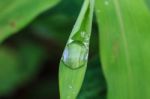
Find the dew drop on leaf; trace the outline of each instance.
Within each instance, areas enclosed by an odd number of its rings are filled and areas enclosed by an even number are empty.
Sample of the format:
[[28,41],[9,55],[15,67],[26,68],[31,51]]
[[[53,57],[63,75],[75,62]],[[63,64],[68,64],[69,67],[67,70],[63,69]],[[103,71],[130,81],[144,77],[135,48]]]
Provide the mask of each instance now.
[[62,61],[65,65],[66,66],[72,69],[77,69],[85,65],[87,61],[88,57],[88,50],[86,46],[84,45],[85,44],[79,41],[72,41],[71,43],[67,44],[66,48],[65,49],[63,54]]

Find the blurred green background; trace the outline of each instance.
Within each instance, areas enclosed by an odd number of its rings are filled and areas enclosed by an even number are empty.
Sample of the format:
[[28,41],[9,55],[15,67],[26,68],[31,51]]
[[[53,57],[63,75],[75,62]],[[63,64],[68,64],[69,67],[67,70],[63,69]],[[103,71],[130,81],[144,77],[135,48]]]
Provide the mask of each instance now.
[[[61,55],[70,33],[76,20],[82,5],[83,0],[61,0],[61,2],[51,9],[48,10],[41,14],[36,18],[28,25],[23,29],[14,35],[6,39],[0,46],[0,99],[59,99],[58,76],[58,68]],[[93,30],[91,39],[90,52],[88,67],[83,85],[80,93],[77,99],[105,99],[107,91],[106,88],[106,83],[102,71],[100,67],[98,47],[98,30],[96,20],[94,16],[93,26]]]

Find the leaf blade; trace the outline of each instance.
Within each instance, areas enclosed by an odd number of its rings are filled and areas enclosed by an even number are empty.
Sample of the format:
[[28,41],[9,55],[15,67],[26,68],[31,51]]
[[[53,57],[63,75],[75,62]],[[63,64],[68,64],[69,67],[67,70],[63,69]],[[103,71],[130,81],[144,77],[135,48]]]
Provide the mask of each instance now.
[[[85,65],[80,68],[74,70],[69,68],[61,61],[60,63],[59,74],[59,81],[60,91],[60,95],[61,99],[76,99],[77,96],[80,90],[84,77],[86,70],[87,62],[87,60]],[[82,8],[81,12],[73,29],[68,41],[68,43],[74,34],[75,36],[76,32],[77,32],[83,29],[84,31],[84,28],[87,34],[88,32],[90,36],[91,32],[91,29],[93,13],[94,4],[94,0],[85,0],[85,1]],[[77,34],[77,38],[79,37]],[[87,17],[85,16],[86,14],[87,16]],[[86,24],[87,23],[89,24]]]
[[[140,0],[132,1],[128,0],[124,1],[119,0],[105,1],[101,0],[101,1],[97,0],[96,7],[97,17],[99,25],[100,31],[100,49],[103,68],[108,85],[108,99],[140,99],[142,98],[149,99],[150,96],[148,94],[150,91],[150,89],[145,87],[150,85],[145,83],[150,81],[147,77],[150,71],[148,59],[150,59],[149,55],[150,55],[148,44],[150,36],[149,34],[150,30],[148,27],[150,26],[150,12],[145,2],[146,1]],[[144,81],[140,80],[144,78]]]
[[2,0],[0,0],[1,7],[0,8],[1,13],[0,16],[0,43],[11,35],[18,31],[24,27],[35,18],[41,13],[46,10],[55,5],[60,1],[58,0],[43,0],[41,4],[41,1],[39,0],[20,0],[22,1],[18,0],[12,0],[14,1],[9,0],[6,0],[5,2]]

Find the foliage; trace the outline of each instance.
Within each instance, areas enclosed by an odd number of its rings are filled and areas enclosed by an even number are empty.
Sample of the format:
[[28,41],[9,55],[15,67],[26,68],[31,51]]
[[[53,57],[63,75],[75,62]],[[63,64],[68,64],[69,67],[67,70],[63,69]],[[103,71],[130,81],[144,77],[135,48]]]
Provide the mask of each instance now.
[[97,0],[96,6],[97,16],[98,21],[100,30],[100,46],[100,54],[104,72],[108,85],[109,90],[108,91],[108,99],[140,99],[144,98],[145,99],[149,99],[150,97],[149,93],[150,91],[149,87],[150,85],[150,80],[148,76],[150,72],[149,64],[150,54],[149,48],[150,34],[150,11],[145,1],[143,0],[136,0],[136,2],[133,0],[113,0],[109,1],[109,0],[104,2],[101,0]]
[[63,99],[68,99],[66,98],[72,99],[76,99],[77,96],[80,90],[84,77],[86,69],[88,52],[89,48],[89,42],[91,33],[91,29],[93,16],[94,4],[94,0],[85,0],[81,10],[80,14],[74,27],[71,33],[65,48],[62,58],[60,62],[59,76],[60,94],[60,98]]
[[30,22],[42,12],[55,5],[59,0],[43,0],[41,4],[41,0],[12,0],[14,1],[10,0],[0,0],[0,13],[1,11],[0,18],[0,42],[1,42],[5,39],[12,34],[17,32],[17,31],[21,29]]
[[[140,98],[148,99],[150,98],[149,91],[150,93],[149,65],[150,53],[149,49],[150,25],[150,0],[95,0],[96,4],[95,9],[96,18],[94,15],[93,26],[92,26],[93,4],[88,2],[94,0],[19,0],[0,0],[0,67],[0,99],[61,99],[65,99],[69,95],[71,99],[142,99]],[[88,52],[81,48],[86,48],[82,43],[85,39],[80,34],[83,30],[90,34],[91,28],[92,30],[90,44],[88,41],[89,57],[82,66],[78,68],[74,68],[75,64],[69,68],[60,61],[60,69],[59,64],[64,48],[68,48],[69,39],[77,41],[70,46],[71,48],[71,52]],[[72,60],[79,54],[74,53],[68,58],[72,57],[68,64],[77,62],[79,58],[74,61]],[[78,83],[73,83],[71,87],[70,86],[71,79]],[[74,23],[76,23],[72,31],[70,37],[69,35]],[[75,89],[75,95],[71,93],[74,91],[68,88]],[[79,10],[85,1],[82,11]],[[83,64],[81,60],[79,64]],[[60,98],[59,95],[59,88],[60,90]],[[59,81],[57,80],[59,75]],[[67,45],[65,45],[67,41]]]

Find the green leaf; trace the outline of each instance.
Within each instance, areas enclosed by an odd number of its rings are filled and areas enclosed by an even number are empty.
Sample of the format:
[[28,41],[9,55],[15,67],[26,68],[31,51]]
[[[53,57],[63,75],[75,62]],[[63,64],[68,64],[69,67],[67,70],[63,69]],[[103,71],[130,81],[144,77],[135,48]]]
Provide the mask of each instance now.
[[28,0],[0,0],[0,43],[8,37],[13,34],[17,32],[28,24],[41,13],[46,10],[53,6],[57,3],[58,3],[59,0]]
[[87,59],[89,47],[89,43],[91,32],[92,23],[94,4],[94,0],[85,0],[81,11],[76,23],[72,31],[68,41],[65,49],[60,63],[59,76],[60,95],[60,98],[63,99],[76,99],[77,96],[80,90],[84,77],[87,65]]
[[144,0],[96,0],[96,8],[97,18],[99,26],[100,32],[100,54],[104,72],[107,81],[108,87],[108,99],[150,99],[150,77],[149,79],[150,71],[150,61],[149,63],[150,55],[150,10]]

